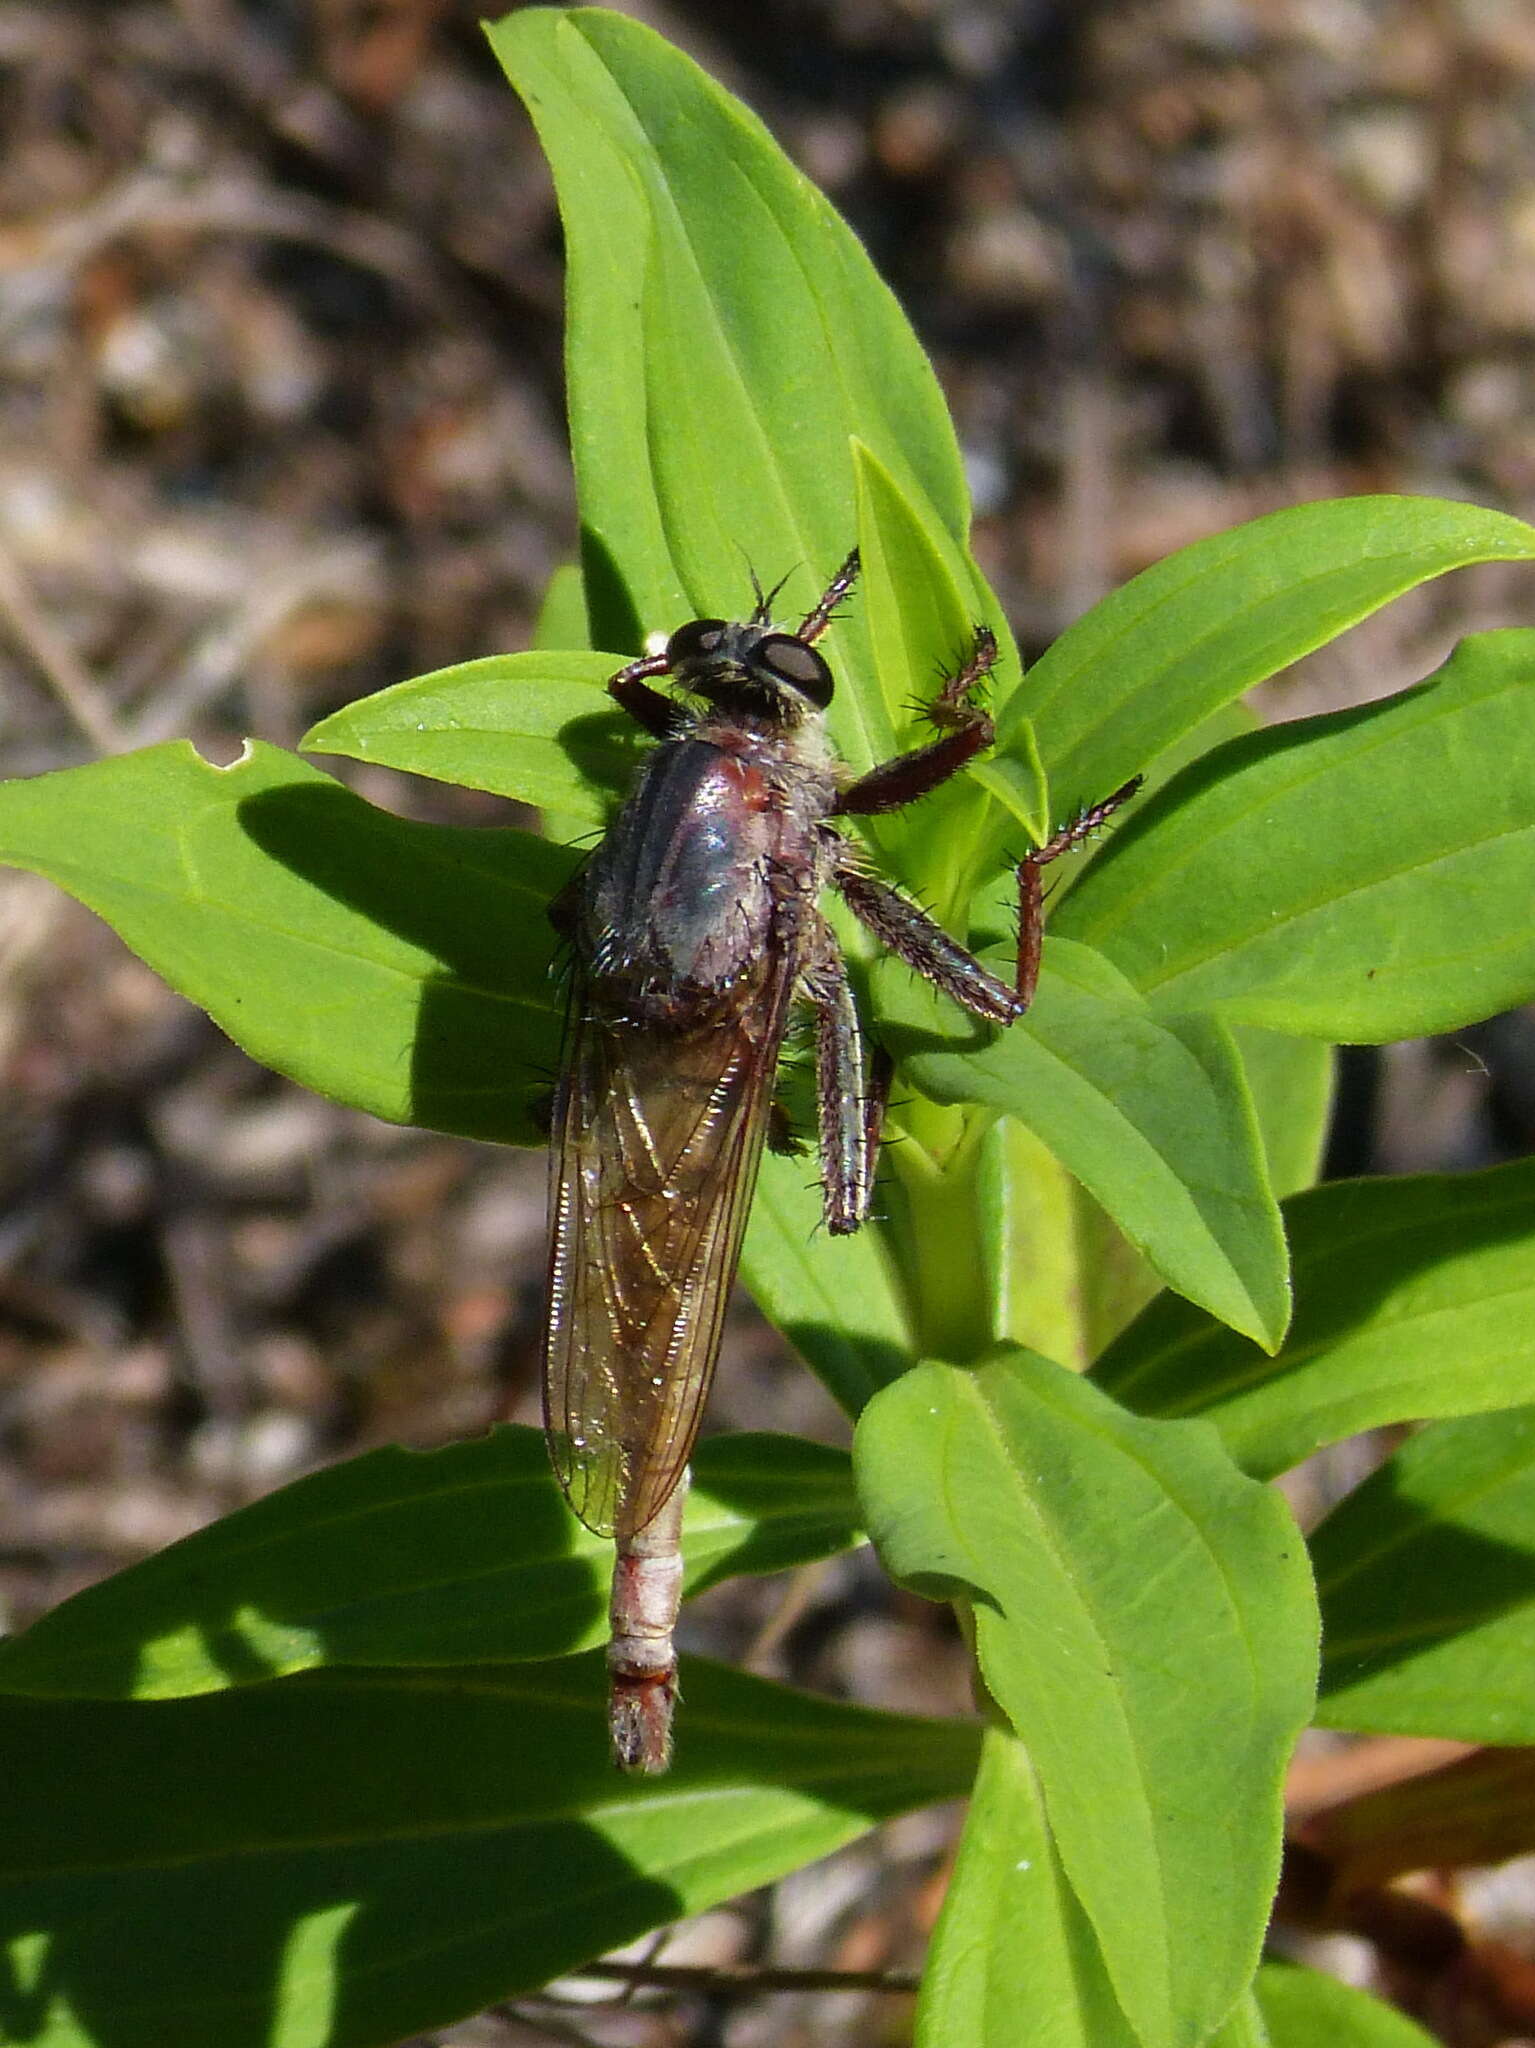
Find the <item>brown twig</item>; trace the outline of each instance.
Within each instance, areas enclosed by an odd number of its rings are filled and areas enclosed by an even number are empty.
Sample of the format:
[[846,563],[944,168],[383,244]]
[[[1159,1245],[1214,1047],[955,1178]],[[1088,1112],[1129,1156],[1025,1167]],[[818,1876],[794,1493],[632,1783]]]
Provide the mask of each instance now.
[[57,632],[35,599],[19,563],[4,544],[0,542],[0,614],[20,647],[31,659],[78,728],[99,752],[109,755],[123,751],[127,744],[109,703],[67,640]]
[[108,245],[138,234],[199,233],[247,236],[316,247],[381,276],[426,309],[445,317],[464,310],[434,256],[418,234],[376,214],[297,194],[271,192],[236,165],[200,162],[184,173],[155,168],[133,170],[92,202],[0,247],[0,274],[6,275],[9,300],[4,325],[15,324],[39,300],[60,292],[69,279]]
[[781,1599],[751,1642],[742,1660],[743,1668],[767,1675],[773,1659],[788,1635],[807,1611],[828,1574],[833,1560],[821,1559],[797,1568],[792,1575]]
[[858,1971],[767,1966],[747,1963],[694,1966],[605,1960],[589,1964],[571,1973],[572,1978],[613,1980],[642,1987],[702,1993],[712,1996],[743,1997],[765,1992],[876,1992],[913,1994],[921,1987],[919,1973],[890,1970]]

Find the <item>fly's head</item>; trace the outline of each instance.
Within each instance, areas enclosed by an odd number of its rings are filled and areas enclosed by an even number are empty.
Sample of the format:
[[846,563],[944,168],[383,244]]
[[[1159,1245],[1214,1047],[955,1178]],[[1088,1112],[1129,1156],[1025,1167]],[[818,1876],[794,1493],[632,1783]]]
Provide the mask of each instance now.
[[829,665],[806,638],[773,626],[758,610],[760,614],[745,623],[703,618],[686,623],[669,636],[665,656],[668,671],[682,688],[707,700],[715,709],[727,713],[746,713],[789,732],[825,712],[835,688]]

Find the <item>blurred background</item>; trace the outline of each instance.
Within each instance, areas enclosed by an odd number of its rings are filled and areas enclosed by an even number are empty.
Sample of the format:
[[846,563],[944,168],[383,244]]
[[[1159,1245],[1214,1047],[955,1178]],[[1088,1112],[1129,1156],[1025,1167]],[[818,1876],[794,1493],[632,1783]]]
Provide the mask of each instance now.
[[[529,128],[463,0],[10,0],[0,10],[0,773],[28,776],[182,734],[226,760],[247,733],[287,746],[329,709],[413,673],[525,644],[547,578],[573,550],[574,508],[561,409],[561,248],[549,183]],[[938,361],[971,472],[978,552],[1031,653],[1114,584],[1176,547],[1282,503],[1363,491],[1422,492],[1535,511],[1535,13],[1525,0],[682,0],[632,7],[750,103],[856,227]],[[0,871],[0,1624],[15,1628],[68,1593],[314,1466],[390,1440],[427,1445],[535,1414],[543,1160],[388,1127],[314,1099],[255,1067],[82,910],[33,878]],[[906,1710],[965,1711],[965,1660],[942,1611],[894,1594],[862,1559],[783,1585],[735,1585],[701,1603],[692,1640],[798,1682]],[[1535,1140],[1535,1023],[1521,1012],[1446,1041],[1345,1055],[1331,1172],[1485,1165]],[[942,1887],[954,1815],[918,1815],[766,1896],[683,1931],[665,1959],[905,1968],[917,1963]],[[795,1996],[535,2008],[484,2017],[444,2042],[778,2043],[904,2040],[910,2005],[899,1996]],[[1419,591],[1265,691],[1264,712],[1284,718],[1386,693],[1426,674],[1464,632],[1529,616],[1530,572],[1488,567]],[[828,1398],[743,1304],[734,1319],[711,1421],[846,1438]],[[420,818],[497,824],[507,806],[380,771],[344,771],[371,800]]]

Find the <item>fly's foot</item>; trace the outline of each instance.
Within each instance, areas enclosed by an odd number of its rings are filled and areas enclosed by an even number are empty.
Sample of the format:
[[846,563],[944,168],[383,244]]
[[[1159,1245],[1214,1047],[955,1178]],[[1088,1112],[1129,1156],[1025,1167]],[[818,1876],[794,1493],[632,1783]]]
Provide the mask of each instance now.
[[989,728],[989,716],[974,698],[997,662],[999,651],[994,633],[986,625],[978,625],[975,630],[973,649],[969,659],[943,683],[937,694],[920,707],[926,720],[938,730],[953,730],[984,721]]
[[1083,806],[1068,823],[1057,830],[1046,842],[1024,857],[1017,865],[1018,906],[1017,991],[1024,1008],[1032,1003],[1037,987],[1042,952],[1044,895],[1042,876],[1045,867],[1094,836],[1121,806],[1134,797],[1145,779],[1136,774],[1106,798]]

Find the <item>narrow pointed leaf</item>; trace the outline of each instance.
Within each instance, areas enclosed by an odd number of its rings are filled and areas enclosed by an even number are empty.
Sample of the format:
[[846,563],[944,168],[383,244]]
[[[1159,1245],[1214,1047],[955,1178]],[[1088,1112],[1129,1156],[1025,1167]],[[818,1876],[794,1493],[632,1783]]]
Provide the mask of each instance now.
[[[206,1692],[325,1666],[424,1666],[553,1658],[606,1641],[612,1545],[577,1524],[558,1492],[540,1431],[503,1427],[482,1438],[425,1453],[386,1447],[306,1477],[65,1601],[23,1633],[0,1642],[0,1692],[73,1697],[166,1698]],[[688,1594],[740,1572],[770,1572],[829,1555],[860,1541],[847,1455],[786,1436],[744,1434],[708,1439],[698,1447],[683,1536]]]
[[559,1023],[546,902],[571,869],[573,856],[521,832],[457,829],[406,822],[373,807],[296,758],[255,742],[227,769],[210,765],[189,744],[177,742],[0,787],[0,861],[45,875],[107,920],[139,955],[258,1059],[321,1093],[390,1120],[505,1141],[538,1142],[535,1106],[556,1063]]
[[[875,667],[889,722],[887,754],[931,740],[935,732],[918,715],[942,684],[973,655],[978,618],[972,594],[962,589],[913,507],[883,463],[859,440],[852,445],[857,486],[862,601],[866,609]],[[1041,768],[1028,724],[1016,723],[1011,754],[992,754],[971,768],[970,776],[995,793],[1037,841],[1047,836]],[[956,805],[966,793],[962,783],[925,799],[917,813],[885,822],[875,836],[882,843],[900,843],[903,832],[946,843],[939,871],[961,887],[966,878],[965,856],[976,851],[965,839],[964,807],[969,809],[968,835],[977,840],[982,817],[978,805]],[[975,695],[980,704],[1001,704],[1017,682],[1016,665],[1001,657]]]
[[1078,1377],[1022,1352],[1007,1352],[976,1370],[927,1363],[870,1402],[855,1437],[855,1470],[870,1532],[892,1574],[930,1597],[970,1595],[981,1675],[1029,1751],[1061,1866],[1090,1923],[1118,2001],[1148,2048],[1198,2043],[1224,2018],[1254,1971],[1279,1864],[1282,1770],[1314,1696],[1317,1621],[1303,1545],[1279,1496],[1238,1475],[1208,1429],[1142,1424]]
[[[997,1302],[995,1336],[1084,1371],[1159,1292],[1158,1276],[1105,1211],[1032,1132],[1010,1117],[998,1120],[986,1135],[975,1167],[980,1186],[977,1208],[990,1297]],[[1333,1049],[1319,1043],[1241,1027],[1232,1033],[1253,1100],[1276,1194],[1307,1186],[1316,1176],[1332,1093]]]
[[592,645],[587,609],[584,580],[578,562],[566,562],[555,570],[546,587],[535,625],[532,645],[539,650],[566,650],[589,649]]
[[[588,616],[585,582],[578,562],[568,562],[555,571],[548,584],[536,619],[531,645],[537,651],[589,650],[593,645]],[[592,793],[588,791],[569,809],[552,800],[541,803],[543,835],[559,845],[582,841],[594,826]],[[611,776],[614,789],[624,788],[632,771],[622,760],[615,760],[605,771],[595,763],[590,771],[593,782],[605,787],[604,774]],[[585,773],[584,758],[577,758]]]
[[1504,1408],[1535,1400],[1535,1363],[1528,1337],[1535,1314],[1535,1162],[1526,1160],[1478,1173],[1336,1183],[1301,1194],[1284,1205],[1295,1270],[1296,1314],[1286,1342],[1273,1357],[1170,1296],[1156,1300],[1095,1365],[1093,1378],[1116,1399],[1146,1416],[1207,1416],[1245,1470],[1264,1478],[1290,1468],[1323,1445],[1383,1424]]
[[640,1784],[616,1779],[607,1757],[603,1660],[596,1655],[533,1666],[309,1675],[196,1700],[124,1703],[0,1701],[0,1953],[0,2039],[82,2048],[382,2048],[533,1988],[606,1950],[784,1874],[899,1811],[963,1792],[975,1768],[976,1730],[855,1710],[697,1662],[684,1665],[685,1720],[672,1773]]
[[1012,1117],[1001,1117],[986,1132],[975,1161],[977,1235],[988,1298],[994,1302],[994,1340],[1030,1349],[1081,1372],[1160,1287],[1155,1274],[1096,1202],[1038,1138]]
[[956,1027],[956,1013],[894,964],[878,975],[887,1041],[919,1089],[939,1102],[981,1102],[1014,1116],[1043,1140],[1171,1287],[1258,1340],[1277,1345],[1289,1316],[1284,1239],[1239,1058],[1223,1028],[1207,1019],[1156,1017],[1111,966],[1085,948],[1052,944],[1036,1003],[1022,1023],[992,1035],[972,1023]]
[[1335,1085],[1335,1054],[1332,1046],[1310,1039],[1291,1037],[1253,1027],[1237,1026],[1232,1031],[1254,1106],[1268,1164],[1269,1179],[1276,1197],[1283,1198],[1314,1185],[1319,1175],[1331,1120]]
[[1253,1990],[1248,1989],[1239,1999],[1220,2028],[1208,2037],[1206,2048],[1273,2048],[1263,2014]]
[[1535,1705],[1529,1678],[1535,1663],[1535,1406],[1435,1425],[1409,1440],[1314,1530],[1311,1547],[1324,1619],[1324,1655],[1319,1720],[1326,1726],[1510,1744],[1535,1742]]
[[1093,800],[1136,772],[1216,709],[1328,641],[1405,591],[1451,569],[1483,561],[1535,559],[1535,529],[1506,515],[1463,503],[1379,495],[1286,508],[1177,551],[1112,594],[1062,635],[1030,671],[1028,689],[1010,710],[1029,713],[1060,797],[1068,803]]
[[[1007,628],[968,555],[969,508],[956,441],[934,375],[898,306],[850,232],[751,114],[651,31],[606,9],[528,9],[489,27],[492,46],[531,112],[554,171],[568,247],[568,384],[592,630],[604,644],[637,649],[646,630],[669,631],[689,616],[739,615],[750,563],[768,584],[792,570],[791,599],[809,601],[854,544],[856,511],[850,436],[857,434],[896,480],[952,577],[1011,649]],[[841,673],[864,686],[839,690],[832,723],[846,757],[857,766],[879,758],[881,733],[864,625],[854,605],[829,646]]]
[[1240,738],[1204,757],[1159,791],[1118,831],[1060,907],[1054,929],[1103,950],[1164,1015],[1217,1006],[1232,1019],[1337,1041],[1377,1041],[1455,1028],[1535,995],[1535,923],[1527,915],[1529,878],[1535,854],[1535,753],[1527,743],[1535,704],[1535,632],[1519,628],[1465,640],[1434,679],[1390,699]]
[[891,747],[903,729],[909,744],[924,682],[935,683],[968,656],[976,622],[971,601],[925,529],[919,514],[875,452],[856,437],[852,449],[858,511],[857,535],[861,557],[860,588],[867,613],[876,677],[887,709]]

